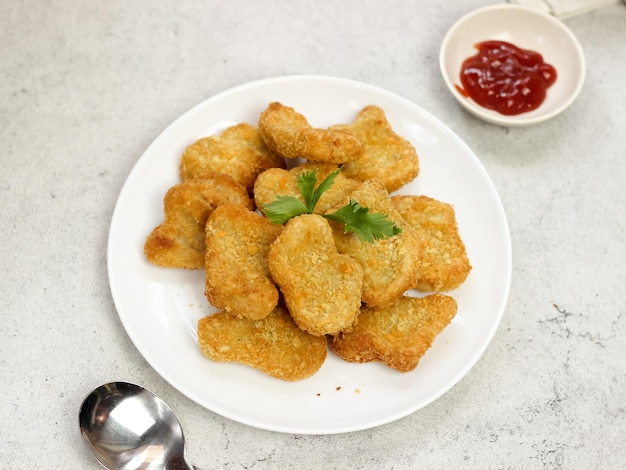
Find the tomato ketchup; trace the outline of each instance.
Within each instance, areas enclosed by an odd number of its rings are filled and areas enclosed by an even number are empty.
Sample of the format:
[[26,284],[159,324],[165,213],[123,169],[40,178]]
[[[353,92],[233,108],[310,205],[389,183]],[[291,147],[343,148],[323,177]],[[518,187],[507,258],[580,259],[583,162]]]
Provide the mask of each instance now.
[[456,85],[457,90],[463,95],[472,99],[481,106],[498,112],[504,115],[515,115],[531,111],[539,107],[545,99],[548,88],[557,80],[557,73],[555,68],[544,61],[542,55],[534,51],[521,49],[513,44],[503,41],[490,40],[476,44],[477,54],[468,58],[463,62],[460,74],[462,87]]

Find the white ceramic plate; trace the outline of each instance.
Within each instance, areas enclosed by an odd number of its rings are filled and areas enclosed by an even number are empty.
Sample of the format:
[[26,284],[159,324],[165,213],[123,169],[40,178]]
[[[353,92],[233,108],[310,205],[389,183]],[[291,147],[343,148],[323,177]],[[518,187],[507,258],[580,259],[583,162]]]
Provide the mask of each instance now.
[[[522,126],[536,124],[552,118],[567,109],[580,93],[585,79],[585,61],[582,48],[575,36],[563,22],[551,16],[525,6],[505,4],[499,4],[478,9],[469,13],[457,21],[448,32],[443,41],[440,51],[440,67],[445,83],[453,95],[466,110],[486,121],[505,126]],[[540,53],[546,62],[554,66],[557,72],[557,80],[547,91],[547,98],[538,108],[530,112],[512,116],[506,116],[478,105],[471,99],[464,96],[455,88],[455,84],[460,85],[460,73],[462,64],[465,59],[478,53],[473,45],[486,40],[497,40],[510,42],[523,49],[529,49]]]
[[[442,123],[418,106],[394,94],[372,86],[344,79],[310,76],[295,76],[258,81],[223,92],[194,107],[163,131],[141,157],[130,174],[120,194],[111,223],[108,250],[108,266],[111,290],[121,320],[134,344],[156,371],[181,392],[205,407],[223,416],[258,428],[299,434],[330,434],[369,428],[401,418],[431,403],[457,383],[474,365],[490,342],[500,322],[509,292],[511,269],[510,237],[503,207],[491,181],[480,162],[464,142]],[[370,103],[382,106],[395,130],[413,143],[420,157],[421,173],[416,180],[403,189],[404,193],[425,194],[453,204],[473,269],[466,283],[452,294],[460,306],[454,320],[437,339],[413,372],[402,374],[377,363],[357,364],[345,362],[330,353],[320,371],[312,377],[296,383],[284,382],[242,365],[212,362],[201,355],[196,343],[196,321],[213,311],[204,297],[204,272],[159,268],[148,263],[143,256],[144,239],[162,220],[162,200],[167,189],[178,182],[178,163],[184,147],[198,139],[243,121],[256,124],[260,113],[272,101],[281,101],[307,116],[311,124],[318,127],[351,122],[359,110]]]

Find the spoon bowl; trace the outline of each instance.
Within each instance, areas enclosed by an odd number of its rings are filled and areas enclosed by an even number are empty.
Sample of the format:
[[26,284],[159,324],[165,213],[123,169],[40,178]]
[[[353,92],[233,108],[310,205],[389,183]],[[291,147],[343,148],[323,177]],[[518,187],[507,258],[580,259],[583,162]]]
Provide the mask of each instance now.
[[173,470],[194,470],[193,466],[186,462],[183,431],[177,418],[167,404],[152,392],[138,385],[125,382],[112,382],[97,387],[86,397],[80,409],[79,416],[80,431],[86,446],[102,466],[110,470],[160,469]]

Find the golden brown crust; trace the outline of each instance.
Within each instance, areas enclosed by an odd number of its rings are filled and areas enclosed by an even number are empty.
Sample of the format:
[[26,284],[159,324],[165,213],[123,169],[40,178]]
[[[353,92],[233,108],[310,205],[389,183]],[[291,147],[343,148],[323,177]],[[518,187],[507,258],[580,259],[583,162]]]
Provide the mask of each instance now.
[[441,294],[432,294],[423,298],[403,296],[397,303],[390,307],[376,310],[367,307],[363,307],[358,323],[351,332],[338,334],[332,338],[331,348],[339,357],[351,362],[366,362],[378,360],[401,372],[407,372],[416,368],[420,359],[431,346],[435,338],[451,321],[457,311],[456,301],[451,297]]
[[[148,260],[161,266],[206,270],[205,296],[220,311],[198,321],[198,344],[203,354],[212,360],[245,364],[277,378],[294,382],[311,376],[320,369],[327,355],[327,334],[333,351],[346,361],[363,362],[378,360],[403,373],[414,369],[436,337],[457,314],[455,299],[438,293],[415,299],[404,294],[410,289],[445,291],[459,286],[471,270],[451,206],[424,196],[395,196],[388,196],[419,174],[419,160],[412,143],[394,132],[382,109],[374,105],[363,108],[351,124],[338,124],[325,129],[313,128],[302,114],[275,101],[263,111],[256,127],[246,123],[231,126],[219,134],[200,139],[186,148],[178,168],[184,182],[170,188],[164,199],[164,220],[147,238],[143,249]],[[317,185],[341,166],[342,170],[318,202],[312,214],[299,215],[280,227],[254,211],[284,195],[304,200],[296,182],[299,174],[317,169]],[[368,243],[353,233],[344,234],[344,225],[322,218],[348,204],[352,199],[372,212],[384,213],[402,231],[398,235]]]
[[199,175],[210,172],[220,172],[230,176],[251,192],[256,177],[262,172],[269,168],[285,168],[285,161],[273,152],[265,145],[258,128],[246,123],[241,123],[225,129],[221,134],[203,138],[188,146],[182,156],[180,164],[180,174],[183,180],[187,180]]
[[[354,233],[344,233],[344,228],[341,224],[332,223],[333,231],[336,245],[339,252],[349,255],[359,262],[364,272],[363,302],[374,308],[380,308],[392,305],[409,289],[413,286],[419,267],[421,247],[419,240],[413,230],[404,220],[399,213],[392,205],[387,192],[381,183],[375,180],[369,180],[362,183],[361,187],[350,194],[349,199],[354,199],[371,212],[383,213],[402,230],[400,234],[370,243],[359,239]],[[331,212],[346,204],[347,199],[328,212]]]
[[415,149],[409,141],[395,133],[388,121],[383,110],[379,107],[371,105],[361,110],[352,124],[331,126],[330,129],[347,131],[352,133],[363,143],[364,149],[363,154],[358,160],[344,164],[343,170],[346,176],[363,181],[370,179],[379,179],[390,193],[398,189],[418,176],[419,170],[419,160]]
[[236,316],[256,320],[266,317],[278,305],[279,295],[278,290],[270,276],[266,260],[269,247],[281,231],[283,226],[274,225],[266,218],[238,204],[225,204],[215,209],[208,219],[206,226],[206,271],[205,294],[210,303],[215,307]]
[[278,154],[286,158],[302,158],[319,162],[334,163],[343,163],[356,160],[361,157],[363,150],[361,142],[352,134],[347,131],[315,128],[310,125],[305,116],[297,112],[292,108],[277,102],[273,102],[262,112],[258,123],[263,139],[268,147]]
[[421,256],[420,268],[415,288],[422,291],[449,291],[459,286],[465,281],[471,270],[471,266],[468,259],[465,246],[459,234],[454,210],[451,205],[426,196],[395,196],[391,198],[393,205],[407,222],[415,231],[422,241],[423,249]]
[[268,266],[273,279],[279,286],[291,315],[299,327],[315,335],[335,334],[340,331],[349,329],[355,322],[360,312],[363,273],[359,264],[351,257],[337,253],[330,227],[325,219],[319,215],[305,214],[289,220],[282,232],[271,246],[268,256]]
[[185,182],[175,185],[168,190],[164,198],[164,222],[155,228],[147,238],[144,247],[144,253],[149,261],[160,266],[191,269],[203,269],[205,262],[205,226],[207,219],[216,207],[229,202],[240,204],[250,209],[254,208],[254,202],[249,197],[246,189],[235,181],[229,176],[222,174],[206,174]]
[[256,368],[273,377],[289,381],[298,381],[311,376],[319,370],[327,356],[327,341],[325,337],[311,335],[298,328],[284,307],[278,306],[268,316],[261,320],[253,320],[238,318],[224,312],[220,312],[200,319],[198,323],[198,341],[201,352],[210,359],[222,362],[236,362]]
[[[274,201],[277,195],[293,196],[305,202],[297,186],[297,176],[306,171],[312,171],[317,169],[317,184],[319,185],[327,176],[338,168],[337,164],[314,163],[310,162],[294,167],[289,170],[277,169],[270,169],[262,173],[257,179],[254,186],[254,197],[257,207],[261,208],[265,205]],[[313,213],[322,214],[347,196],[361,185],[359,181],[347,178],[341,172],[336,177],[333,184],[321,197],[315,207]]]

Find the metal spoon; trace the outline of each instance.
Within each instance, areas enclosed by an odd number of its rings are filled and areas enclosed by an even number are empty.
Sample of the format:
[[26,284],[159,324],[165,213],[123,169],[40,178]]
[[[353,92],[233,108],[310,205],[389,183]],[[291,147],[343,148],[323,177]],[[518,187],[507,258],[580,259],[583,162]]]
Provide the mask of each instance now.
[[94,389],[85,399],[80,409],[79,416],[80,431],[86,446],[103,467],[109,470],[147,470],[151,469],[176,470],[200,470],[187,462],[185,455],[185,447],[183,432],[179,422],[170,408],[162,399],[143,387],[125,382],[111,382]]

